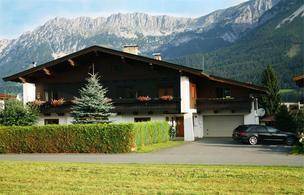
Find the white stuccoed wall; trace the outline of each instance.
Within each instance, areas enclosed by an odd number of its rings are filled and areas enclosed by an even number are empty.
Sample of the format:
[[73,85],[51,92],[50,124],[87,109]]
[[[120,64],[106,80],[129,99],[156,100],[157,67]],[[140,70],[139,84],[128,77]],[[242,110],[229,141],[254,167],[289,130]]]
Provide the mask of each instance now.
[[195,110],[192,110],[190,107],[190,83],[189,78],[185,76],[181,76],[180,79],[180,86],[181,104],[181,112],[184,113],[184,140],[187,141],[194,141],[194,137],[193,118],[193,112],[195,112]]
[[203,115],[201,114],[194,114],[194,137],[201,138],[203,138],[203,127],[204,129],[203,122]]
[[29,102],[34,101],[36,98],[36,89],[35,84],[29,83],[23,83],[23,103],[25,104]]
[[[149,117],[151,118],[151,121],[165,121],[167,116],[171,117],[170,116],[172,115],[113,115],[115,116],[111,116],[110,115],[109,120],[115,123],[134,122],[134,118]],[[44,125],[45,122],[43,121],[46,119],[59,119],[59,124],[72,124],[73,120],[73,116],[72,118],[69,114],[67,114],[63,116],[58,116],[57,114],[53,113],[49,116],[47,116],[41,115],[38,120],[38,125]]]
[[150,117],[151,119],[151,121],[165,121],[166,119],[166,115],[113,115],[115,116],[111,116],[110,115],[109,120],[115,123],[130,122],[134,122],[134,118],[139,118]]
[[5,100],[0,100],[0,111],[4,109],[5,108],[4,101]]
[[181,102],[181,112],[184,113],[190,112],[190,83],[189,78],[185,76],[181,76],[180,79],[180,86]]
[[252,100],[251,105],[251,110],[249,114],[245,114],[244,117],[244,122],[245,126],[247,124],[259,124],[259,116],[258,118],[257,113],[254,107],[254,103]]
[[67,114],[63,116],[58,116],[57,114],[53,113],[49,116],[40,115],[39,119],[38,120],[38,125],[45,125],[45,121],[43,120],[48,119],[59,119],[59,124],[72,124],[73,118],[72,116],[71,118],[71,116]]

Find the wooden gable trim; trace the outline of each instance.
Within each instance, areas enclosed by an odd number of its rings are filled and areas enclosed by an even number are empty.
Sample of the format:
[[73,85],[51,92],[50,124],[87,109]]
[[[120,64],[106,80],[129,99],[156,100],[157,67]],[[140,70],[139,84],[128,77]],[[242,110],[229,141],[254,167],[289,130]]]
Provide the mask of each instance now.
[[26,79],[22,77],[17,78],[23,83],[27,83]]
[[68,59],[68,63],[72,66],[74,67],[76,64],[74,60],[70,59]]
[[[208,79],[220,82],[247,88],[259,91],[265,93],[265,88],[251,84],[244,83],[232,80],[210,75],[204,74],[201,70],[183,66],[164,61],[157,60],[155,59],[128,53],[111,49],[98,46],[92,46],[57,59],[38,66],[22,72],[3,78],[4,81],[25,81],[24,77],[33,73],[56,65],[67,61],[72,66],[76,65],[75,61],[71,59],[79,56],[86,55],[93,52],[98,55],[98,52],[101,52],[117,56],[119,56],[124,60],[127,58],[134,60],[140,61],[155,65],[169,68],[175,70],[179,71],[181,73],[185,73],[196,76],[208,78]],[[23,80],[19,79],[23,77]]]
[[47,68],[43,68],[43,72],[47,75],[50,76],[52,75],[51,71]]
[[299,75],[294,77],[293,76],[293,80],[296,82],[302,80],[304,80],[304,75]]
[[262,92],[266,94],[267,92],[266,88],[264,87],[259,86],[252,84],[241,82],[229,79],[219,77],[211,75],[209,77],[210,81],[211,80],[222,83],[227,84],[233,85],[246,88],[249,89]]
[[197,74],[201,72],[200,70],[192,68],[186,67],[168,62],[156,60],[151,58],[146,57],[132,54],[128,53],[98,46],[92,46],[79,51],[78,51],[60,58],[35,67],[25,71],[3,78],[4,81],[16,81],[18,82],[17,78],[21,76],[23,77],[33,73],[47,67],[51,67],[61,63],[65,61],[68,61],[71,65],[75,65],[76,64],[72,59],[79,56],[85,55],[92,52],[96,53],[101,52],[122,57],[149,63],[177,70],[182,70],[186,72]]

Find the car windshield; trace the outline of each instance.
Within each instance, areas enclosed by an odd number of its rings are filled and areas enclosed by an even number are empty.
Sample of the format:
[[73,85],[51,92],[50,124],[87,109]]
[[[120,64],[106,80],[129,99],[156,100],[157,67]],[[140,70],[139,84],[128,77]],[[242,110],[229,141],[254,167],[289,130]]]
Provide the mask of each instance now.
[[272,133],[276,133],[278,130],[272,127],[268,126],[267,125],[267,130]]

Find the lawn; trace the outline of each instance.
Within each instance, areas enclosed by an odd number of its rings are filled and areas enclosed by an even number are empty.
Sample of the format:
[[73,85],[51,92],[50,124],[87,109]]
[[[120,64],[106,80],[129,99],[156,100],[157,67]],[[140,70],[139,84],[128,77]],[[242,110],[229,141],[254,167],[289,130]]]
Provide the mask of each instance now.
[[294,193],[299,194],[304,193],[304,169],[293,167],[271,167],[239,166],[217,166],[195,165],[139,165],[135,164],[125,165],[103,164],[67,163],[49,163],[0,161],[0,193],[13,193],[17,194],[26,193],[32,193],[39,194],[50,193],[54,194],[61,193],[67,193],[116,194],[190,194],[213,193],[246,194],[244,193],[266,193],[270,194],[279,193]]
[[281,99],[285,102],[298,102],[301,97],[301,93],[302,95],[304,91],[303,89],[295,90],[297,89],[280,89],[279,94],[281,95]]
[[186,143],[183,141],[168,141],[168,142],[152,144],[151,145],[143,146],[139,148],[138,148],[136,152],[139,153],[145,153],[157,151],[162,149],[169,148],[177,146],[184,144]]

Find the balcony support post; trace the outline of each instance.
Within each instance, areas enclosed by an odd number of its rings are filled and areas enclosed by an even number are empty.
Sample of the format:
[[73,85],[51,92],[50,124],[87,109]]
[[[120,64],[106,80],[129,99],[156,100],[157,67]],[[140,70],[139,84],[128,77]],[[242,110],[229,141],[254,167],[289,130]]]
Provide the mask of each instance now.
[[193,118],[193,114],[194,110],[190,108],[190,82],[189,77],[185,76],[181,76],[180,79],[180,88],[181,106],[181,112],[184,113],[184,140],[187,141],[194,141],[194,137]]

